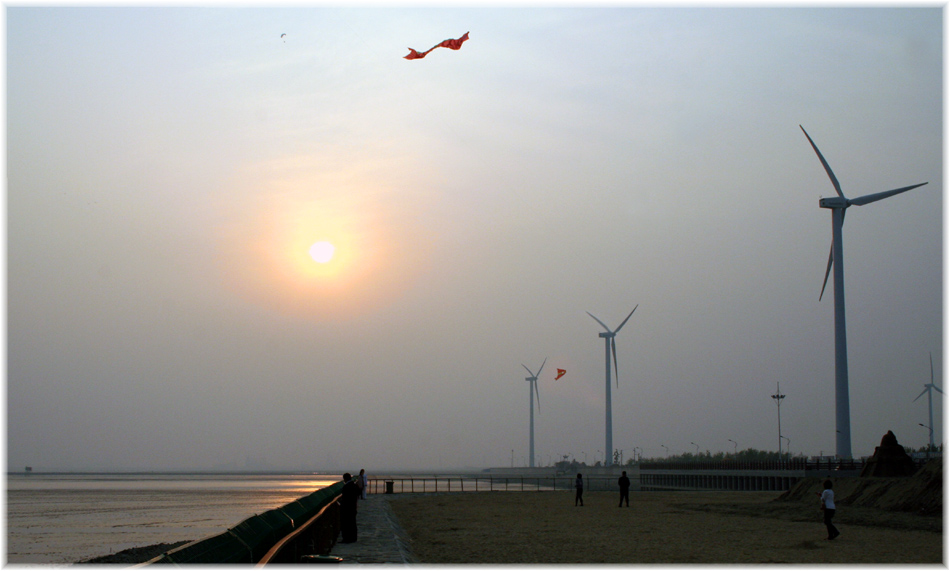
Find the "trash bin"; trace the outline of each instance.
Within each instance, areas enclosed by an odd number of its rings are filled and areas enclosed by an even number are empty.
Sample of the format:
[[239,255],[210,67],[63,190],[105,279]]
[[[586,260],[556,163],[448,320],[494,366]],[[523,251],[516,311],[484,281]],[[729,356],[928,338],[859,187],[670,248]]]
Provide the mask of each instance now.
[[386,489],[385,493],[388,494],[393,494],[394,492],[394,481],[390,480],[386,480],[388,481],[385,481]]

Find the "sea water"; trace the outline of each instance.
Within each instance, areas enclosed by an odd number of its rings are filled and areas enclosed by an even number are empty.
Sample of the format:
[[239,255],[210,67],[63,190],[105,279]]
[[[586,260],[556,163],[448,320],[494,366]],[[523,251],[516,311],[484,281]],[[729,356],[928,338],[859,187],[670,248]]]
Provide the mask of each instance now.
[[220,533],[249,517],[286,504],[340,480],[339,475],[303,474],[55,474],[21,473],[7,475],[6,502],[6,564],[57,564],[71,563],[132,548],[155,544],[199,539]]

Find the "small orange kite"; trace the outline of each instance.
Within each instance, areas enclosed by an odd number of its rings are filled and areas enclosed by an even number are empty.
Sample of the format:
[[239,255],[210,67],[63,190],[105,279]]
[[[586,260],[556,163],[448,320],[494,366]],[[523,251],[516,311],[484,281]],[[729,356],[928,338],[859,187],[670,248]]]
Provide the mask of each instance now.
[[560,378],[566,374],[566,370],[562,369],[557,369],[557,375],[555,379],[556,380],[560,379]]

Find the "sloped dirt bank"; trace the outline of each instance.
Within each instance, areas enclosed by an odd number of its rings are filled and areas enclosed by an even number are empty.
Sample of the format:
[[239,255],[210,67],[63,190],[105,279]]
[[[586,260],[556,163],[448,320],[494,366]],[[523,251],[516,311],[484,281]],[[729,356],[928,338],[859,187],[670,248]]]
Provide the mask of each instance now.
[[[832,478],[836,504],[864,508],[872,508],[889,511],[910,513],[942,519],[943,503],[943,486],[942,463],[938,458],[929,462],[913,476],[900,478]],[[817,506],[817,495],[821,492],[825,478],[808,478],[799,482],[788,491],[779,496],[775,501],[782,502],[804,502]]]

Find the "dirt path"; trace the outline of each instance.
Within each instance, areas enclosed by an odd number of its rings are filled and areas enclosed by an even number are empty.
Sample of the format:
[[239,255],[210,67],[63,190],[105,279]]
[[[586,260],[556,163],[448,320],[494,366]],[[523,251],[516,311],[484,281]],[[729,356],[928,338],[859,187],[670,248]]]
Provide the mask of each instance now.
[[449,564],[462,563],[725,563],[943,563],[942,519],[868,509],[841,509],[835,523],[843,535],[828,542],[817,506],[773,501],[776,493],[749,492],[647,493],[632,494],[631,508],[617,508],[617,493],[585,493],[585,507],[574,507],[572,492],[509,493],[471,493],[391,496],[391,507],[411,539],[412,553],[423,563]]

